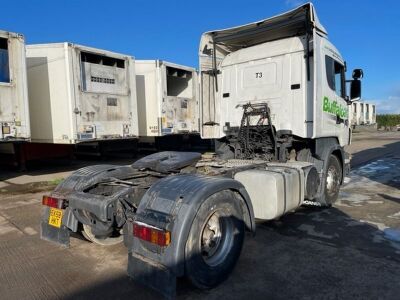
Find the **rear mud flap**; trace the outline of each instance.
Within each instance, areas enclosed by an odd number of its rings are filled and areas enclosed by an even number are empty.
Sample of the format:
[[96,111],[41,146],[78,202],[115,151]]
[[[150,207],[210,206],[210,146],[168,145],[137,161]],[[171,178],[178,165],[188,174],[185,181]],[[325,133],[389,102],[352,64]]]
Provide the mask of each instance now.
[[70,230],[66,227],[63,225],[59,228],[57,228],[48,224],[47,221],[42,220],[41,225],[41,239],[56,243],[63,246],[68,247],[70,246]]
[[139,283],[156,291],[161,294],[167,299],[175,299],[176,295],[176,276],[167,268],[153,261],[138,254],[134,253],[128,253],[128,275],[135,281]]
[[[60,228],[58,228],[48,224],[49,214],[49,209],[46,207],[43,214],[41,222],[41,236],[40,234],[41,239],[49,241],[65,247],[69,247],[70,245],[70,231],[66,226],[62,224]],[[63,224],[65,220],[63,217]]]

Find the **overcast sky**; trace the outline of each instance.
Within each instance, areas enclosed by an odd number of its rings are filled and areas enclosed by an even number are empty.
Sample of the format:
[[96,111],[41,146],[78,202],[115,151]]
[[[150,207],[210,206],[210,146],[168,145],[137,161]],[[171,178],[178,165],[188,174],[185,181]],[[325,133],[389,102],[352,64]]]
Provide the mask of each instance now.
[[[298,0],[223,0],[219,1],[159,0],[94,1],[88,0],[10,0],[1,2],[2,14],[0,20],[0,29],[18,32],[24,34],[28,44],[58,42],[67,41],[133,55],[138,59],[152,59],[157,58],[196,67],[198,66],[197,54],[200,35],[206,31],[239,25],[263,19],[293,8],[305,2]],[[363,92],[363,100],[378,103],[378,113],[400,113],[400,1],[391,0],[379,1],[366,0],[360,1],[318,1],[314,1],[320,21],[327,30],[331,41],[335,44],[346,60],[349,70],[359,67],[364,69]]]

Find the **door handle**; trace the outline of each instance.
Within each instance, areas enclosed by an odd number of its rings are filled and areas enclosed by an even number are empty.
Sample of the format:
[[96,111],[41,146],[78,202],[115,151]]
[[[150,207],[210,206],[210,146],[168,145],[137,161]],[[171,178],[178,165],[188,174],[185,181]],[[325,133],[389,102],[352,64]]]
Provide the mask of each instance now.
[[349,123],[348,119],[344,119],[342,118],[338,115],[337,114],[336,120],[336,124],[340,124],[342,123],[346,126],[350,125],[349,124]]
[[336,117],[336,124],[339,124],[344,123],[344,119],[342,118],[338,115]]

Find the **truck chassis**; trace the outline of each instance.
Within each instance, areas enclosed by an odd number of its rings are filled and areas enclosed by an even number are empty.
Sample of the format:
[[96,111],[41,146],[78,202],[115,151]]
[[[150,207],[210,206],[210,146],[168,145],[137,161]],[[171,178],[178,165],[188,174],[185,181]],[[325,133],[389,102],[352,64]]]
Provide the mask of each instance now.
[[[283,179],[271,179],[268,185],[276,186],[276,200],[271,200],[272,208],[262,208],[268,215],[260,218],[266,220],[276,218],[302,205],[305,200],[328,206],[336,199],[343,176],[343,165],[338,165],[335,176],[331,175],[330,181],[324,180],[329,172],[315,167],[321,161],[321,166],[330,165],[322,163],[333,158],[336,163],[343,159],[332,154],[340,147],[336,144],[324,148],[325,159],[319,159],[313,156],[310,149],[306,148],[296,151],[296,146],[308,144],[291,136],[274,131],[274,127],[264,123],[269,120],[268,105],[254,106],[249,104],[243,107],[243,116],[240,128],[232,128],[232,132],[236,132],[220,143],[219,152],[202,155],[198,153],[169,151],[152,154],[126,166],[100,165],[79,169],[58,186],[51,195],[42,199],[46,207],[41,224],[41,238],[69,246],[70,233],[81,231],[88,240],[101,245],[110,245],[124,241],[129,253],[128,273],[134,279],[157,290],[169,298],[174,296],[177,277],[186,275],[195,286],[202,288],[214,287],[228,276],[240,254],[245,231],[255,232],[255,221],[258,208],[254,209],[253,204],[256,194],[272,192],[271,188],[251,185],[252,179],[269,174]],[[250,117],[256,117],[256,125],[249,124]],[[278,209],[282,198],[285,207]],[[261,133],[265,138],[260,140],[256,136]],[[320,184],[322,179],[327,184]]]

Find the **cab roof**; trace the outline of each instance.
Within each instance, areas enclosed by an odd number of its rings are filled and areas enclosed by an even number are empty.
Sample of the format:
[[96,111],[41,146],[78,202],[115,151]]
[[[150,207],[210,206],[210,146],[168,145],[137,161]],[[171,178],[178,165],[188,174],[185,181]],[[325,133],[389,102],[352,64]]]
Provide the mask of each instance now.
[[318,18],[314,7],[312,3],[307,3],[294,9],[279,15],[259,21],[244,25],[221,30],[210,31],[203,34],[200,46],[200,52],[204,52],[208,45],[215,43],[218,47],[220,51],[225,52],[225,54],[244,48],[274,40],[305,34],[314,28],[322,35],[327,35],[327,31],[320,22]]

